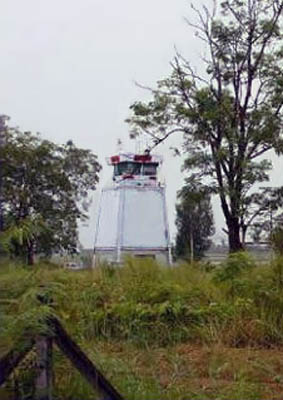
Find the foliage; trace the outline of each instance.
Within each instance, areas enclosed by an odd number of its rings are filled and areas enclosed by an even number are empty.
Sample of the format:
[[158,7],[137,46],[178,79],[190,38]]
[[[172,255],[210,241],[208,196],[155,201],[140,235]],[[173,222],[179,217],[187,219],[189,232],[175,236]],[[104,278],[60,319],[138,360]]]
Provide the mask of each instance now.
[[77,221],[87,219],[87,210],[90,203],[89,198],[89,191],[94,190],[98,181],[98,173],[100,169],[96,156],[89,150],[77,148],[70,140],[64,145],[58,145],[29,132],[22,132],[17,129],[13,129],[6,126],[4,142],[0,150],[0,155],[3,165],[1,173],[2,194],[2,209],[6,235],[2,235],[7,244],[7,237],[12,239],[10,243],[10,248],[16,256],[32,252],[34,249],[39,253],[49,254],[56,251],[66,250],[71,251],[77,248]]
[[230,281],[230,282],[240,276],[242,272],[250,269],[255,267],[255,263],[251,256],[247,253],[243,252],[239,252],[235,254],[234,253],[230,254],[225,262],[217,271],[215,275],[215,279],[220,282],[226,281]]
[[231,253],[228,257],[225,263],[222,264],[216,271],[214,277],[215,282],[220,284],[225,282],[227,290],[227,294],[229,294],[234,298],[241,295],[242,292],[246,290],[246,287],[249,287],[248,280],[243,279],[243,273],[250,272],[255,266],[255,262],[249,254],[245,252],[238,252],[236,253]]
[[242,248],[246,232],[254,219],[266,206],[264,191],[256,193],[255,184],[267,181],[272,165],[269,159],[263,156],[272,150],[281,155],[283,147],[282,127],[283,85],[282,59],[283,53],[281,46],[282,33],[281,22],[283,2],[279,0],[258,0],[248,1],[229,0],[220,2],[220,11],[215,0],[212,11],[204,5],[202,10],[195,10],[199,19],[199,24],[191,24],[196,30],[198,38],[206,44],[208,54],[202,59],[206,66],[206,75],[200,75],[182,55],[177,54],[172,64],[172,73],[170,77],[159,81],[156,89],[150,89],[153,99],[146,103],[138,101],[131,105],[132,114],[128,121],[132,129],[132,137],[145,132],[153,138],[153,148],[175,132],[183,132],[186,160],[184,166],[189,175],[188,182],[205,184],[210,192],[218,195],[227,227],[230,250],[237,251]]
[[276,253],[277,252],[281,257],[283,254],[283,227],[279,225],[272,231],[271,236],[271,242],[273,247]]
[[[266,323],[267,312],[272,303],[273,315],[279,315],[283,300],[278,282],[278,269],[275,265],[271,268],[257,267],[252,259],[245,252],[238,255],[231,255],[222,266],[211,272],[206,272],[198,266],[190,266],[186,264],[173,268],[160,267],[152,261],[146,260],[134,261],[129,258],[124,267],[111,270],[104,266],[92,271],[81,271],[72,272],[45,265],[45,269],[40,267],[32,270],[20,267],[1,268],[0,295],[1,309],[5,316],[2,330],[13,329],[8,333],[10,341],[36,318],[29,317],[34,312],[39,313],[37,296],[38,292],[44,290],[53,300],[53,312],[62,319],[74,337],[84,337],[87,341],[99,337],[125,340],[141,346],[153,346],[168,345],[187,340],[199,342],[208,340],[206,328],[212,324],[217,328],[218,332],[231,332],[233,321],[245,318],[252,320],[260,318],[263,330],[277,330],[279,335],[269,339],[281,344],[281,320],[274,321],[272,326]],[[259,343],[266,342],[267,336],[258,337]],[[227,340],[230,344],[237,340],[237,333],[234,337]],[[232,283],[234,291],[232,299],[231,290]],[[277,264],[283,263],[280,259]]]
[[5,251],[8,253],[14,253],[16,249],[28,247],[39,238],[41,234],[46,233],[47,229],[41,217],[34,215],[34,216],[21,219],[18,223],[14,223],[9,226],[5,231],[0,232],[0,242],[3,249]]
[[[159,398],[165,389],[167,399],[198,398],[224,398],[271,399],[266,380],[282,382],[277,359],[282,361],[281,348],[283,341],[282,309],[283,305],[282,285],[278,284],[278,277],[283,268],[282,259],[278,259],[269,265],[257,265],[244,253],[229,256],[226,263],[211,272],[205,272],[201,265],[182,264],[173,268],[159,266],[153,261],[128,259],[123,267],[114,269],[102,265],[94,270],[70,271],[48,264],[36,265],[32,268],[11,264],[1,265],[0,272],[0,355],[13,347],[23,332],[34,334],[46,333],[43,323],[44,319],[52,314],[58,316],[72,337],[105,373],[112,383],[129,399]],[[94,398],[90,389],[65,358],[54,349],[55,397],[59,399]],[[38,293],[54,301],[50,304],[40,304]],[[259,381],[264,382],[265,391],[258,385]],[[204,386],[200,385],[201,380],[206,382]],[[277,346],[274,352],[270,348]],[[271,361],[276,354],[276,361]]]
[[[209,195],[204,192],[202,192],[200,188],[196,188],[189,186],[184,186],[178,196],[179,202],[176,206],[176,225],[177,229],[176,242],[174,252],[176,257],[195,259],[197,260],[201,258],[212,242],[208,238],[214,234],[214,226],[212,209]],[[193,249],[190,248],[192,244]]]

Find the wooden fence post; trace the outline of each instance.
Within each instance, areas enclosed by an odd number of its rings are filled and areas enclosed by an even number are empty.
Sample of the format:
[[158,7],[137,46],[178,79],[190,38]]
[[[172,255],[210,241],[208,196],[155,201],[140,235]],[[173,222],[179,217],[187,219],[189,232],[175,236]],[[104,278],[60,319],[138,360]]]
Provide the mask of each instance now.
[[51,327],[53,328],[54,336],[54,340],[56,344],[59,348],[69,359],[75,368],[80,372],[93,388],[94,390],[99,392],[101,396],[101,400],[125,400],[122,396],[111,384],[98,369],[90,359],[86,355],[81,349],[76,342],[75,343],[67,333],[57,318],[52,318],[49,322]]
[[36,340],[35,344],[36,354],[37,354],[36,367],[37,372],[35,384],[35,400],[52,400],[52,382],[53,378],[52,367],[52,338],[47,337],[43,336],[39,336]]
[[[53,341],[52,337],[48,337],[48,334],[38,336],[35,341],[36,357],[36,370],[35,393],[35,400],[52,400],[53,369],[52,350]],[[47,305],[52,306],[53,300],[49,295],[47,289],[46,285],[40,285],[40,292],[37,296],[38,300],[43,304]],[[46,319],[46,324],[48,327],[48,322]]]
[[[125,400],[122,396],[111,384],[81,349],[76,342],[72,340],[56,317],[49,317],[45,320],[48,329],[45,334],[41,333],[35,338],[23,339],[20,344],[6,355],[0,359],[0,386],[4,383],[12,372],[24,358],[27,353],[35,346],[36,354],[36,368],[35,391],[35,400],[52,400],[53,367],[52,362],[52,346],[54,341],[60,350],[67,356],[74,366],[84,377],[96,392],[101,395],[101,400]],[[48,293],[42,293],[38,295],[39,301],[44,304],[52,304],[52,300],[49,298]]]

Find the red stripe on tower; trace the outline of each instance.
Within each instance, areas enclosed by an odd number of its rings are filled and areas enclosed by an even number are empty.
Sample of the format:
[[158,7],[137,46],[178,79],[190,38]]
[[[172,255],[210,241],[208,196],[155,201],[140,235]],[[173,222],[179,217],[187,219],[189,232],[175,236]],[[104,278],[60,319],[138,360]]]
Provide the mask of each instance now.
[[144,154],[146,155],[135,155],[134,158],[135,161],[144,163],[145,162],[150,162],[152,158],[151,155],[150,155]]
[[112,164],[116,164],[120,162],[120,156],[112,156],[110,159]]

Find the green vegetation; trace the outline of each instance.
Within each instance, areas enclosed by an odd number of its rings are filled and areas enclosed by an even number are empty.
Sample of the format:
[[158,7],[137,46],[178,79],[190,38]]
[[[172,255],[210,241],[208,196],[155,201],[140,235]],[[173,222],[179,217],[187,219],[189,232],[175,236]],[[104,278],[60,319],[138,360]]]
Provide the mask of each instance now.
[[78,221],[86,221],[88,208],[91,202],[89,196],[91,191],[95,190],[98,179],[98,174],[101,168],[95,154],[90,150],[78,148],[71,140],[61,146],[30,132],[23,132],[7,125],[7,117],[0,115],[0,156],[0,250],[8,250],[13,257],[25,259],[32,265],[34,258],[34,254],[46,255],[50,256],[52,253],[65,251],[72,252],[76,250],[78,242]]
[[[282,207],[282,188],[264,188],[262,183],[268,181],[272,165],[269,155],[272,151],[280,155],[283,150],[283,137],[282,122],[283,115],[282,28],[283,0],[226,0],[220,1],[204,2],[194,9],[196,18],[189,16],[188,25],[193,28],[200,47],[205,51],[197,68],[191,62],[191,51],[186,55],[177,53],[171,64],[172,70],[169,76],[159,80],[155,88],[151,89],[151,98],[147,101],[136,101],[130,106],[131,114],[128,120],[131,128],[131,135],[147,134],[152,140],[151,149],[179,131],[184,137],[182,150],[185,157],[184,169],[188,176],[187,180],[197,186],[201,184],[206,185],[209,192],[218,196],[225,220],[230,250],[238,251],[243,248],[248,230],[253,226],[257,218],[268,214],[268,208],[276,211],[278,207]],[[188,43],[193,39],[191,29],[188,33]]]
[[185,184],[178,194],[178,202],[176,206],[176,225],[177,229],[176,242],[174,249],[174,253],[175,257],[190,261],[199,260],[204,256],[204,252],[209,249],[211,242],[210,238],[215,232],[213,214],[210,196],[203,188],[193,186],[189,184]]
[[[0,351],[2,355],[15,344],[21,335],[42,332],[44,318],[49,315],[57,315],[69,333],[127,399],[147,400],[152,399],[278,399],[283,389],[283,324],[282,315],[283,301],[282,280],[283,260],[279,258],[267,265],[257,265],[246,253],[240,253],[229,258],[225,264],[215,267],[203,264],[185,264],[172,268],[159,266],[150,260],[126,260],[123,267],[115,268],[105,265],[94,270],[70,271],[49,264],[30,267],[8,264],[0,267]],[[55,350],[54,360],[55,378],[55,399],[93,399],[93,392],[59,351]],[[27,382],[31,382],[32,368],[26,366],[18,371],[18,386],[27,394]],[[39,292],[54,300],[51,306],[40,304],[37,297]],[[8,387],[13,387],[15,377],[11,377]],[[32,365],[32,353],[26,363]]]

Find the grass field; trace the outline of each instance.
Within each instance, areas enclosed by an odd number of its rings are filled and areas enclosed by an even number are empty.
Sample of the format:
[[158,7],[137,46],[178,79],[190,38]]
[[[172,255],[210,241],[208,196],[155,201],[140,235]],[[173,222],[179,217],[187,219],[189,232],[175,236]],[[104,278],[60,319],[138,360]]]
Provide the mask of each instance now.
[[[76,271],[67,271],[51,264],[40,264],[32,268],[4,263],[0,269],[0,331],[0,355],[4,353],[16,343],[23,331],[37,333],[43,331],[41,322],[48,315],[57,315],[69,333],[100,368],[126,399],[133,400],[175,399],[179,400],[200,399],[237,399],[242,400],[257,399],[283,399],[283,261],[277,258],[270,264],[258,265],[245,253],[230,258],[221,265],[216,267],[206,263],[190,265],[185,264],[172,268],[157,265],[151,260],[126,260],[124,267],[114,269],[108,266],[102,266],[94,270]],[[54,362],[55,381],[54,399],[86,400],[95,398],[90,388],[59,351],[55,349]],[[17,371],[23,398],[27,399],[32,385],[32,367],[28,368],[26,359],[25,366]],[[12,376],[6,387],[0,393],[1,400],[13,398],[8,389],[13,389],[14,380]],[[52,306],[40,305],[37,298],[39,291],[54,300]]]

